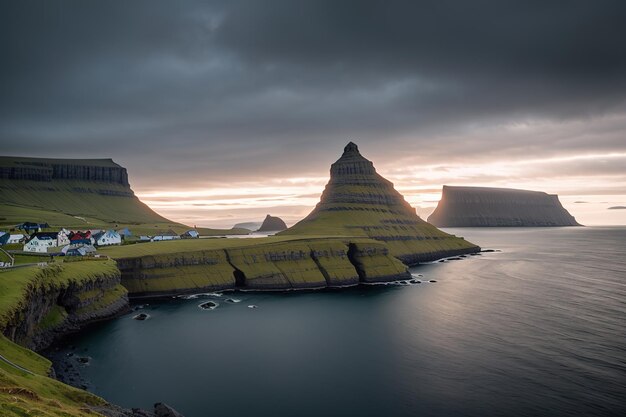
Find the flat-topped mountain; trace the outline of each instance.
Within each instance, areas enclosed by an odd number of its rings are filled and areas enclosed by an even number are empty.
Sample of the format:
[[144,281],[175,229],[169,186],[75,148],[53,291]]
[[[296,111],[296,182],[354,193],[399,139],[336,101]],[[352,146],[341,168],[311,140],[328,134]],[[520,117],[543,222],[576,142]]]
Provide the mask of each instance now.
[[362,156],[356,144],[350,142],[344,149],[342,156],[331,165],[329,182],[326,186],[319,203],[309,215],[295,225],[280,234],[288,235],[365,236],[385,242],[391,254],[408,264],[413,264],[462,253],[475,251],[479,249],[476,245],[442,231],[418,217],[415,210],[394,187],[392,183],[377,173],[372,162]]
[[109,159],[60,159],[9,157],[0,157],[0,202],[3,214],[7,213],[1,223],[9,223],[41,219],[51,224],[84,225],[91,223],[171,223],[169,220],[157,214],[137,198],[130,187],[126,169]]
[[561,204],[557,195],[552,195],[542,192],[502,188],[443,186],[442,198],[434,212],[429,216],[428,221],[439,227],[516,227],[581,226]]
[[277,231],[281,231],[287,229],[287,227],[285,223],[282,219],[278,217],[272,216],[268,214],[260,227],[257,231],[262,232]]

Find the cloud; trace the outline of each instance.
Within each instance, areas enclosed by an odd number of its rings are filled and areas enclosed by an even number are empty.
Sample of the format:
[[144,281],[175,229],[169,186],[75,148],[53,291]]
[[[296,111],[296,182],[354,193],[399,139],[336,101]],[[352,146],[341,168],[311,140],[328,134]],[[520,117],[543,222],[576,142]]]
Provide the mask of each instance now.
[[[354,140],[382,172],[402,177],[408,167],[428,165],[444,180],[460,165],[595,154],[625,153],[626,107],[626,3],[617,1],[591,2],[582,0],[533,2],[511,1],[341,1],[320,0],[224,1],[92,1],[64,0],[46,2],[26,1],[0,3],[0,50],[4,59],[0,74],[0,139],[3,154],[54,157],[111,157],[128,168],[134,187],[144,193],[152,190],[217,188],[233,183],[256,186],[283,178],[323,178],[347,141]],[[522,179],[623,176],[619,163],[591,160],[579,165],[575,162],[520,169]],[[438,187],[432,178],[421,185]],[[420,181],[401,179],[405,185]]]

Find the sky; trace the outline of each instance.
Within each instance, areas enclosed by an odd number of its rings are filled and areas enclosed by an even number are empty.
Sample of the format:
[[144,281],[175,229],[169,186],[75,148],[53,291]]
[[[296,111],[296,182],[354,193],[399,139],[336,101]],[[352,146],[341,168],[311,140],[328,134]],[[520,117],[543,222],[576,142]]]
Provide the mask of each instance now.
[[0,151],[1,155],[80,158],[111,158],[128,169],[132,188],[141,199],[167,218],[201,226],[229,227],[238,222],[261,221],[268,212],[292,224],[313,209],[328,179],[329,169],[348,141],[354,141],[382,175],[392,181],[424,218],[437,204],[443,184],[523,188],[558,194],[565,207],[583,224],[626,224],[626,210],[608,210],[626,202],[626,1],[481,1],[450,0],[420,1],[321,0],[211,1],[108,0],[0,1]]

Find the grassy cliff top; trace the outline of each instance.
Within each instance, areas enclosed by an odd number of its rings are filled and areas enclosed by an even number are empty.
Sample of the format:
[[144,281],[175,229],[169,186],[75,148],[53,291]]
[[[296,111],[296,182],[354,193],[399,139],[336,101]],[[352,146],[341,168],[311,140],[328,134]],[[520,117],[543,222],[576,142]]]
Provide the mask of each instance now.
[[194,239],[141,243],[126,246],[106,247],[99,250],[102,253],[114,258],[120,259],[154,255],[160,255],[193,252],[208,250],[215,250],[245,248],[259,246],[277,245],[284,243],[297,243],[320,242],[331,240],[367,242],[372,240],[363,237],[335,236],[326,235],[328,236],[303,237],[299,236],[273,236],[262,238],[241,238],[219,239]]
[[66,286],[72,282],[80,282],[98,279],[105,276],[118,275],[119,271],[114,261],[107,260],[105,261],[54,262],[45,267],[33,266],[5,269],[0,269],[0,329],[4,327],[7,314],[19,306],[24,299],[24,295],[30,285],[38,284],[56,287]]
[[[47,377],[51,365],[50,361],[32,351],[10,341],[0,333],[0,354],[8,361],[31,372],[26,372],[8,363],[4,360],[0,360],[0,416],[78,416],[99,415],[88,411],[84,405],[102,405],[106,402],[100,398],[85,391],[73,388]],[[100,277],[120,274],[114,261],[84,261],[82,262],[56,263],[44,268],[33,266],[0,270],[0,331],[4,328],[8,315],[23,304],[29,286],[36,283],[48,286],[66,286],[71,282],[94,280]]]

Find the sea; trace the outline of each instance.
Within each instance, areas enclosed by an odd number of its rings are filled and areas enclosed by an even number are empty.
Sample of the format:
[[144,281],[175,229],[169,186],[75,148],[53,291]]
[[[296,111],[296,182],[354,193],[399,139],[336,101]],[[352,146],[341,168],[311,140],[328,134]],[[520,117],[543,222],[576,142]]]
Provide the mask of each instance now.
[[[187,417],[224,416],[315,416],[626,416],[626,227],[571,227],[567,228],[477,228],[445,229],[490,251],[475,255],[412,267],[414,283],[368,286],[337,290],[266,293],[238,292],[208,294],[133,305],[138,311],[89,328],[72,338],[61,351],[69,357],[83,357],[89,360],[79,368],[89,390],[120,406],[150,408],[156,402],[166,402]],[[213,310],[198,307],[206,300],[218,304]],[[144,322],[132,319],[140,311],[150,316]]]

